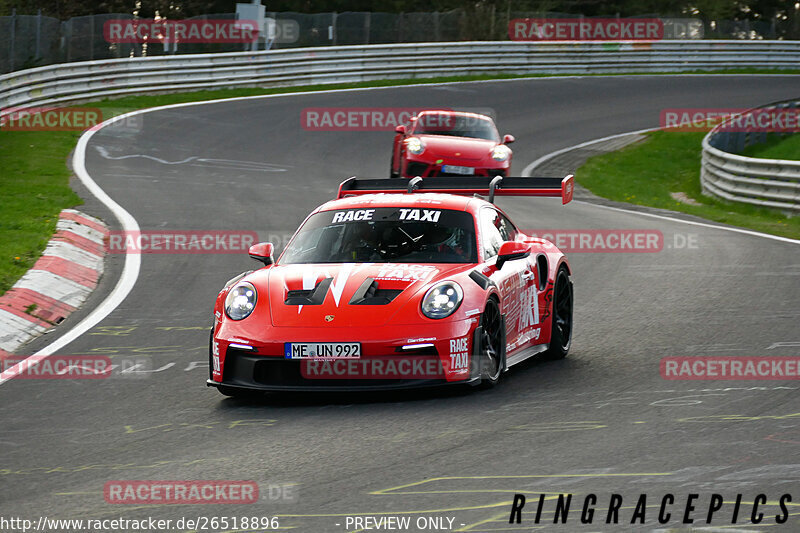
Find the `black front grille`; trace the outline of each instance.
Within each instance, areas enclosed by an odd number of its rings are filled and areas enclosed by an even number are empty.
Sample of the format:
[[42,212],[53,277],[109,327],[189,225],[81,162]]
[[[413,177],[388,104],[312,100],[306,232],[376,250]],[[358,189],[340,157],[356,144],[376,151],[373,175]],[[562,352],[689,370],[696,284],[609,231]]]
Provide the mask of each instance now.
[[409,162],[407,165],[406,174],[411,177],[424,176],[428,170],[428,165],[424,163],[414,162]]
[[[406,385],[448,383],[443,379],[416,380],[406,379],[314,379],[306,378],[302,375],[301,366],[303,361],[257,355],[233,348],[229,348],[226,353],[225,364],[223,374],[223,383],[235,386],[290,388],[292,387],[312,389],[317,388],[347,388],[351,389],[364,388],[389,388]],[[412,355],[422,355],[420,352]]]
[[300,364],[304,361],[280,359],[266,359],[256,362],[253,376],[253,380],[260,385],[275,386],[331,387],[390,386],[409,382],[412,380],[392,379],[311,379],[303,377]]
[[473,177],[473,175],[468,175],[438,171],[434,175],[437,177]]

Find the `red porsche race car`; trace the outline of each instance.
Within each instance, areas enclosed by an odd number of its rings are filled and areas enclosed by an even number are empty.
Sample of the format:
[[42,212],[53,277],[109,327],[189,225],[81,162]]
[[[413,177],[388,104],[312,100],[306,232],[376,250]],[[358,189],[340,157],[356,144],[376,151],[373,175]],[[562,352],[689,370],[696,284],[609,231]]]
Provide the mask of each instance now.
[[411,118],[408,124],[397,126],[393,144],[390,177],[475,176],[509,176],[513,151],[507,146],[515,140],[512,135],[504,135],[501,139],[491,117],[479,114],[444,110],[427,110]]
[[507,368],[537,354],[556,359],[567,356],[572,338],[573,291],[567,257],[551,242],[526,236],[493,202],[495,195],[560,196],[564,204],[572,199],[573,178],[556,178],[525,178],[349,179],[340,184],[338,198],[318,207],[301,225],[276,262],[271,242],[251,246],[249,255],[264,264],[261,269],[241,274],[229,281],[217,297],[210,343],[210,378],[207,383],[226,395],[237,396],[260,390],[369,390],[466,383],[493,386]]

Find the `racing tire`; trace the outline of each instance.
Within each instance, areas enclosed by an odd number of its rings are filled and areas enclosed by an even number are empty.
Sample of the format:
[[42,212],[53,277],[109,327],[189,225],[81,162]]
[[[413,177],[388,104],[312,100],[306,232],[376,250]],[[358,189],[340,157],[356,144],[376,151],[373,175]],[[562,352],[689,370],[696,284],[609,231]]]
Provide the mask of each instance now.
[[491,297],[487,303],[479,321],[480,333],[478,337],[478,344],[477,353],[480,377],[481,375],[480,387],[485,389],[494,387],[499,381],[503,371],[505,347],[505,324],[499,308],[498,302]]
[[[395,152],[395,148],[393,148],[392,153],[392,155],[390,163],[390,172],[389,174],[390,178],[399,178],[400,176],[399,167],[397,172],[394,168]],[[402,166],[402,161],[401,164]]]
[[553,298],[553,310],[551,324],[551,337],[549,349],[542,354],[545,360],[558,360],[566,357],[571,346],[573,323],[573,287],[568,275],[566,267],[562,265],[556,274]]

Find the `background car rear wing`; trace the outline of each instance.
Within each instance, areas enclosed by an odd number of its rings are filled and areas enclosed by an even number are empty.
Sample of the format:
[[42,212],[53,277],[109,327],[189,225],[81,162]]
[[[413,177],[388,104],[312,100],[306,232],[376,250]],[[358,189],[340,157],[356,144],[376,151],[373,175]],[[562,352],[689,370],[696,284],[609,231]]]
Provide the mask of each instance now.
[[416,192],[443,193],[471,196],[477,194],[487,196],[492,203],[495,196],[544,196],[561,197],[563,205],[572,200],[574,189],[574,177],[570,174],[563,178],[539,177],[434,177],[423,180],[421,177],[380,179],[350,177],[341,183],[338,192],[337,199],[348,196],[381,193],[393,193],[404,192],[410,194]]

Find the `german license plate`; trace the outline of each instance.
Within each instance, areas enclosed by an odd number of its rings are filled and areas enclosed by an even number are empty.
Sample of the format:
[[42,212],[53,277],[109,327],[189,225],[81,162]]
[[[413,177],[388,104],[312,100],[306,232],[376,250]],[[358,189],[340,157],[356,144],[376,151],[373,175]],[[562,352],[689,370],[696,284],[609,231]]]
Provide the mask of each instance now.
[[442,171],[446,173],[465,175],[474,175],[475,169],[471,167],[458,166],[450,165],[442,165]]
[[361,354],[361,343],[353,342],[351,343],[285,343],[285,359],[351,359],[360,358]]

